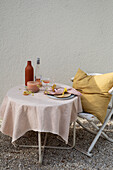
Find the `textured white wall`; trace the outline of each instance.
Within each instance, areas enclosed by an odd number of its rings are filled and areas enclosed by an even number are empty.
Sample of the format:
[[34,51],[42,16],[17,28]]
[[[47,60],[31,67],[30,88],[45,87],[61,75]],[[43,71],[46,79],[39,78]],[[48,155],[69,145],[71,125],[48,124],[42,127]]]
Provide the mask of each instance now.
[[58,82],[70,84],[70,77],[75,75],[76,72],[79,67],[85,71],[90,72],[99,72],[104,73],[113,71],[113,0],[68,0],[0,0],[0,104],[8,89],[16,85],[24,83],[24,69],[26,65],[26,60],[32,60],[35,67],[37,55],[41,58],[41,68],[42,74],[54,79]]

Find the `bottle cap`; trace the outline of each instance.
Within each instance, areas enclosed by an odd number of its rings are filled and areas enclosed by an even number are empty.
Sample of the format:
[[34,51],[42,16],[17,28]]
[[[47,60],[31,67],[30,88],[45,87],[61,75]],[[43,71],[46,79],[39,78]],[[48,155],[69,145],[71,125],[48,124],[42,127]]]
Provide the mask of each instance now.
[[37,64],[40,64],[40,58],[37,58]]

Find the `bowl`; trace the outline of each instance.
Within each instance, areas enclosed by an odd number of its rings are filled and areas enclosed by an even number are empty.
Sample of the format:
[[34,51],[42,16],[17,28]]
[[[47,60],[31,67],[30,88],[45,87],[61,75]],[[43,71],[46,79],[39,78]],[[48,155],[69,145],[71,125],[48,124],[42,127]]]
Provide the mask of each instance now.
[[27,84],[27,90],[33,92],[31,93],[35,93],[39,91],[39,86],[38,88],[39,83],[35,81],[28,81]]

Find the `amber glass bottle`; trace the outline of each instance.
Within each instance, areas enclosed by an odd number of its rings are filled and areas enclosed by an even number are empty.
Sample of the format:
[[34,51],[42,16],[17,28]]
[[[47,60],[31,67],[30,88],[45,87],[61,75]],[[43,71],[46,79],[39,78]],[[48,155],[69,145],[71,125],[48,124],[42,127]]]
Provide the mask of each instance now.
[[27,86],[27,82],[30,81],[34,81],[34,70],[31,64],[31,61],[27,61],[27,65],[25,69],[25,86]]

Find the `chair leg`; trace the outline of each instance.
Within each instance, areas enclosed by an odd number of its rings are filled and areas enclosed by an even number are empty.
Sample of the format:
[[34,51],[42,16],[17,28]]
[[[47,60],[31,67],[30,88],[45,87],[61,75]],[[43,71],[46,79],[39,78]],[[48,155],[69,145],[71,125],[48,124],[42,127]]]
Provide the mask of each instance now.
[[[102,136],[100,137],[102,137],[110,142],[113,142],[113,139],[109,137],[108,136],[108,135],[103,132],[101,132]],[[99,127],[97,126],[92,122],[91,123],[93,126],[94,127],[98,130],[99,130]]]
[[[93,134],[97,134],[97,132],[95,132],[92,130],[91,130],[82,124],[80,120],[76,119],[78,120],[76,122],[82,127],[90,133]],[[91,122],[90,121],[90,123],[91,123]]]
[[[109,138],[104,132],[102,132],[104,129],[106,125],[110,119],[113,113],[113,109],[111,109],[111,110],[106,118],[106,119],[100,129],[95,125],[94,124],[90,122],[97,130],[99,130],[96,134],[96,135],[90,146],[88,150],[88,152],[85,152],[81,150],[77,149],[78,150],[84,154],[88,155],[86,156],[91,156],[91,152],[96,143],[98,139],[101,135],[101,133],[104,137],[104,139],[105,137],[108,141],[113,142],[113,139]],[[78,120],[77,121],[78,125],[79,124],[89,132],[94,134],[96,133],[86,127]]]
[[[88,150],[88,152],[89,154],[92,150],[97,141],[101,134],[106,125],[111,117],[111,116],[113,112],[113,108],[108,115],[102,126],[98,132],[96,136],[90,146]],[[110,141],[113,142],[113,140]]]
[[[97,134],[97,132],[96,132],[92,130],[91,130],[82,124],[80,120],[77,120],[77,123],[86,130],[90,133],[93,134]],[[108,138],[108,134],[107,136],[104,132],[102,132],[100,137],[101,137],[109,141],[109,142],[113,142],[113,139],[109,137]],[[99,130],[99,127],[94,124],[93,122],[89,121],[88,122],[92,124],[92,125],[95,129]]]

